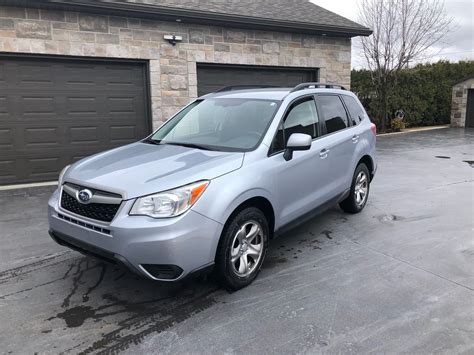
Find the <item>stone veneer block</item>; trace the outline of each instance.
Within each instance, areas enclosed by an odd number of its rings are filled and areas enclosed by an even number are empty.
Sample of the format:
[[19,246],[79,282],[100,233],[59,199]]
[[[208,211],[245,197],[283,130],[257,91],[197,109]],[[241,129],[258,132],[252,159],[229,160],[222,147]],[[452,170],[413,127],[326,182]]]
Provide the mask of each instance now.
[[26,38],[47,39],[51,39],[51,25],[47,22],[32,20],[18,20],[16,27],[16,34],[18,38]]
[[80,14],[79,17],[79,26],[81,31],[104,32],[108,32],[108,21],[107,17],[103,16]]

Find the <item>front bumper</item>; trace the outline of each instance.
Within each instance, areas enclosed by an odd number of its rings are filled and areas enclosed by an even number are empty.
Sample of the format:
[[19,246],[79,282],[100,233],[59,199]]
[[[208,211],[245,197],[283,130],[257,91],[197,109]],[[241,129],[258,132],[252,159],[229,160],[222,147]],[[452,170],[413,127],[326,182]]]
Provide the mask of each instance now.
[[178,217],[165,219],[155,219],[144,216],[129,216],[128,212],[133,204],[133,200],[123,201],[122,205],[114,219],[109,223],[91,220],[62,209],[59,205],[59,193],[57,190],[48,201],[48,214],[50,234],[55,241],[70,248],[105,260],[123,265],[134,272],[151,279],[163,281],[177,281],[196,271],[212,266],[223,225],[200,214],[191,210]]

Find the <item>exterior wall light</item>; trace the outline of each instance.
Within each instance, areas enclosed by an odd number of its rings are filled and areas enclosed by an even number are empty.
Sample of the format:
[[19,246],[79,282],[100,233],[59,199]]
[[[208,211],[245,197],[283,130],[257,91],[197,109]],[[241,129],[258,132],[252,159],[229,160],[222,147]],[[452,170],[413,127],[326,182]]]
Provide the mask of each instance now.
[[168,41],[171,45],[175,46],[177,42],[181,42],[183,40],[182,36],[170,35],[164,35],[164,39]]

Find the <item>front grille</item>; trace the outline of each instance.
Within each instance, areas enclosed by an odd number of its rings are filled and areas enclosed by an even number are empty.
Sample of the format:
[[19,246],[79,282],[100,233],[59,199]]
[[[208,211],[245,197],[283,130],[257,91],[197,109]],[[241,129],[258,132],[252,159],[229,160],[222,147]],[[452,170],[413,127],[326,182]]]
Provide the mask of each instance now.
[[75,198],[63,191],[61,198],[61,207],[65,209],[78,215],[97,220],[102,221],[108,222],[112,221],[116,214],[121,204],[106,204],[98,203],[82,204],[78,202]]

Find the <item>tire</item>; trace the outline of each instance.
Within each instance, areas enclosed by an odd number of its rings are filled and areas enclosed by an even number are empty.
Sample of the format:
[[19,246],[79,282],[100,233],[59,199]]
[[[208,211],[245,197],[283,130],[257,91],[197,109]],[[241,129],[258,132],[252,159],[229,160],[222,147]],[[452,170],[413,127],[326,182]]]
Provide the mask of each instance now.
[[226,288],[234,291],[247,286],[257,277],[266,254],[268,243],[269,230],[268,223],[264,214],[258,208],[252,207],[244,209],[231,218],[226,225],[221,237],[216,255],[216,275],[219,282]]
[[354,173],[350,190],[349,196],[339,204],[343,211],[353,214],[361,212],[365,206],[367,202],[369,196],[370,186],[370,175],[369,171],[367,167],[364,163],[360,163],[357,167]]

